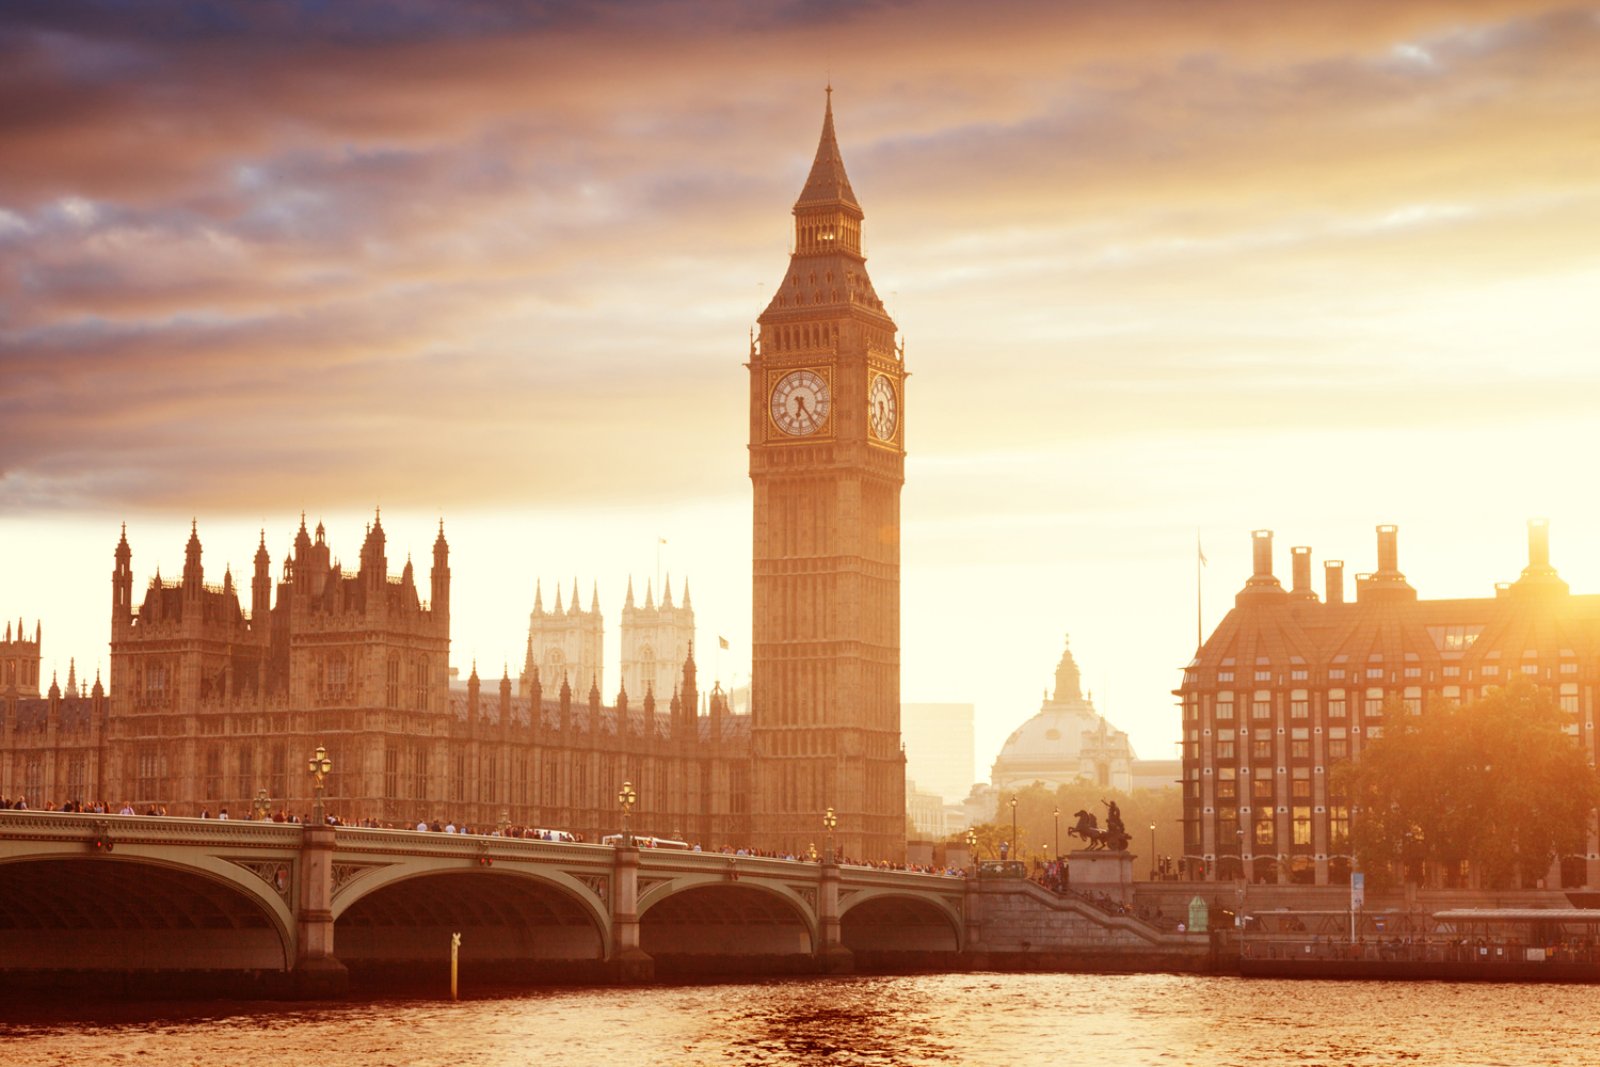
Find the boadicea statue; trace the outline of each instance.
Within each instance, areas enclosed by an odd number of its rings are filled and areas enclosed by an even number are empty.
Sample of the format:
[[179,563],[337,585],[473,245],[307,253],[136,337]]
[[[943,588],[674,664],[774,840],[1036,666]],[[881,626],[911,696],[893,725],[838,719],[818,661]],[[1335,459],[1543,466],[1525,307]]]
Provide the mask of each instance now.
[[1086,842],[1089,851],[1126,851],[1131,839],[1125,828],[1118,805],[1113,801],[1103,801],[1108,808],[1105,829],[1100,828],[1095,814],[1081,808],[1075,813],[1076,823],[1068,832]]

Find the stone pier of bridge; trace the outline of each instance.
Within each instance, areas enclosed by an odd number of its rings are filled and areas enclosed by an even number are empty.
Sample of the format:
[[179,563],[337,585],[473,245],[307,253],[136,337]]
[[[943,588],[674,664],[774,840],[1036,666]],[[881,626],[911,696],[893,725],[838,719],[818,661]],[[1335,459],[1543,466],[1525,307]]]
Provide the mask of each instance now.
[[966,878],[735,855],[425,832],[251,822],[0,811],[0,987],[51,988],[76,980],[96,988],[311,997],[335,997],[351,985],[402,980],[426,989],[446,982],[451,934],[460,933],[462,982],[637,982],[695,976],[988,969],[1204,969],[1207,939],[1160,932],[1129,916],[1111,916],[1081,900],[1052,894],[1009,869]]

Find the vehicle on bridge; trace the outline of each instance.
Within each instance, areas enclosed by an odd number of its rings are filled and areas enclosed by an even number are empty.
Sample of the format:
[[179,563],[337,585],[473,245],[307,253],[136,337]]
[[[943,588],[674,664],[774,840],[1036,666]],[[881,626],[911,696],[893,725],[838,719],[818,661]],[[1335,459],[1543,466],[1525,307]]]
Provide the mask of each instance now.
[[[687,851],[691,850],[691,845],[687,842],[682,840],[657,837],[649,835],[637,835],[632,835],[632,842],[636,847],[643,848],[673,849]],[[615,847],[624,843],[624,834],[612,834],[602,837],[601,844]]]

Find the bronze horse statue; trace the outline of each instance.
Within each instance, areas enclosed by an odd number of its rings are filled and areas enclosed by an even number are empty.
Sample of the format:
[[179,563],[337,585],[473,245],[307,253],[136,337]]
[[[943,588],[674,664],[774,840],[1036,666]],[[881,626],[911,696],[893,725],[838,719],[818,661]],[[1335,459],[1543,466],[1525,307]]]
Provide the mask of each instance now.
[[1088,851],[1106,850],[1115,851],[1125,851],[1129,840],[1128,834],[1109,828],[1103,829],[1099,827],[1097,817],[1092,813],[1081,809],[1075,813],[1076,825],[1068,829],[1069,835],[1078,837],[1086,842]]

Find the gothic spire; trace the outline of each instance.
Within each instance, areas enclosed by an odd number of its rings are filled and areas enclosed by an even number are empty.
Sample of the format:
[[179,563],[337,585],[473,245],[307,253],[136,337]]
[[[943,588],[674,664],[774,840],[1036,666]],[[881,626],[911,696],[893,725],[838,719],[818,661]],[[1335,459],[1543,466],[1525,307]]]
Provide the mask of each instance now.
[[831,100],[832,86],[826,88],[827,99],[823,126],[815,158],[804,187],[796,203],[796,207],[841,203],[860,210],[847,177],[835,134]]
[[624,608],[632,608],[635,606],[634,601],[634,595],[632,579],[630,574],[627,585],[627,589]]

